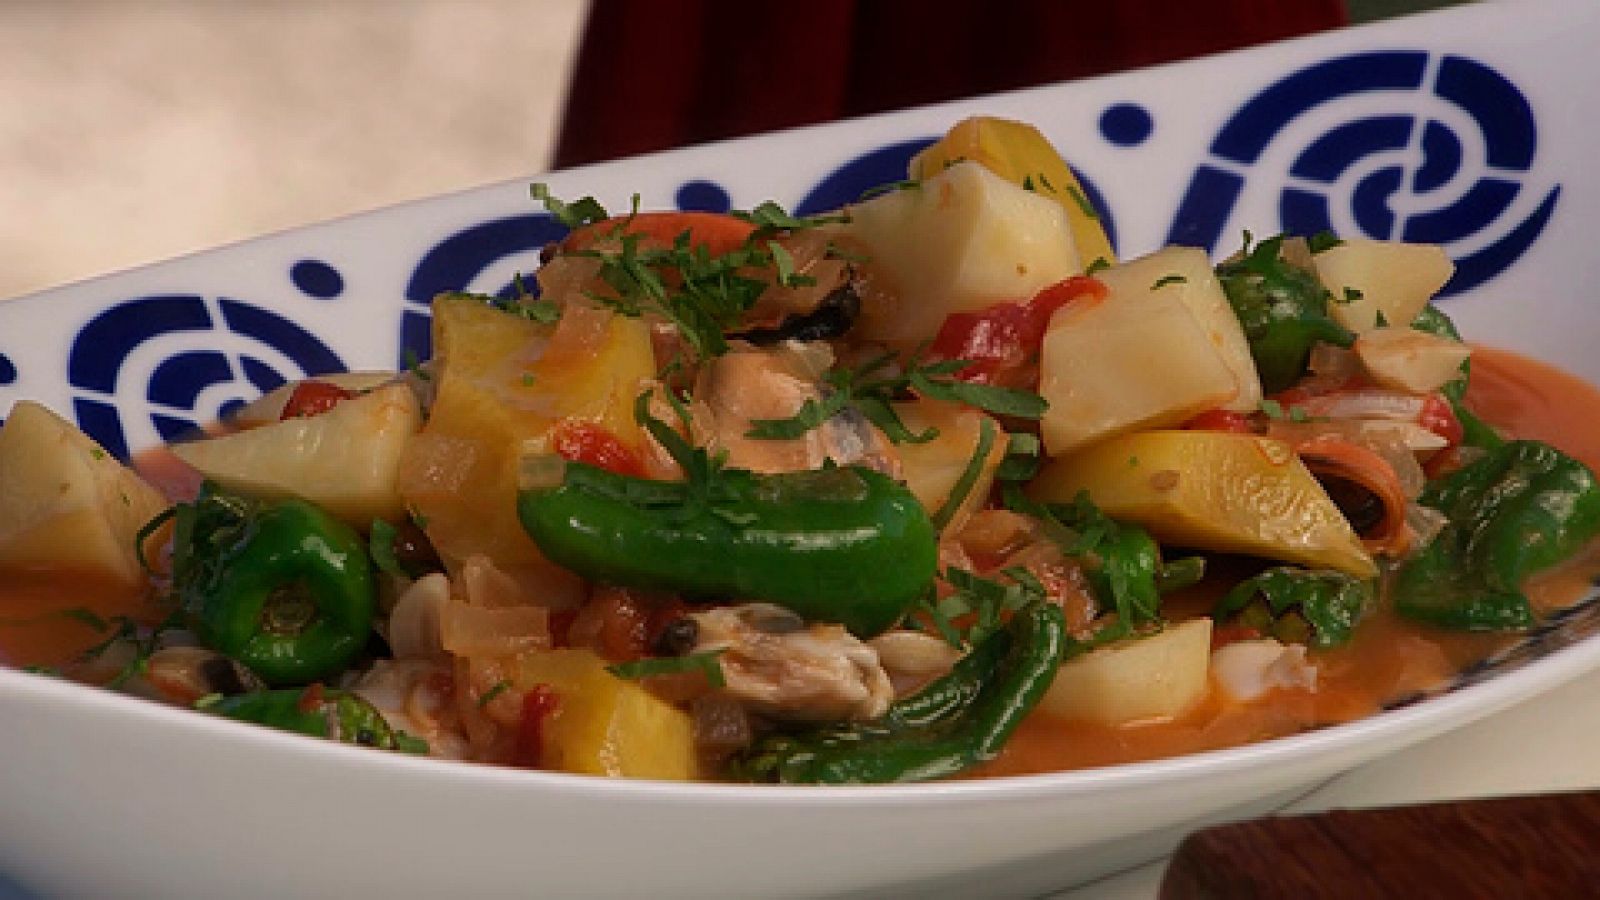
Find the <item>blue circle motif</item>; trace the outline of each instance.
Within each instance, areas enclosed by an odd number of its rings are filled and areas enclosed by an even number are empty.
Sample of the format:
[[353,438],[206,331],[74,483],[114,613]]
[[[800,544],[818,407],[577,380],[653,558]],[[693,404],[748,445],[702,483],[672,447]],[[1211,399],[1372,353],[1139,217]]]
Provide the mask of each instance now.
[[[129,456],[128,427],[144,419],[160,439],[171,440],[183,436],[252,397],[293,379],[345,370],[342,361],[322,340],[276,312],[228,297],[209,298],[187,293],[136,297],[106,308],[80,329],[67,356],[68,382],[75,389],[74,416],[82,429],[119,459]],[[130,357],[147,357],[151,343],[163,353],[140,384],[123,372]],[[287,372],[261,358],[287,359],[293,365]]]
[[728,213],[732,207],[732,199],[727,190],[717,183],[703,179],[687,181],[679,187],[675,196],[676,206],[683,211],[694,211],[716,213]]
[[[1303,235],[1333,229],[1336,209],[1366,237],[1470,247],[1452,254],[1457,269],[1440,296],[1463,292],[1488,281],[1517,262],[1538,237],[1553,214],[1562,186],[1534,176],[1538,131],[1533,106],[1512,81],[1483,62],[1457,55],[1400,50],[1351,54],[1314,63],[1271,84],[1240,107],[1212,140],[1209,158],[1198,167],[1170,226],[1167,242],[1216,249],[1246,184],[1281,178],[1277,200],[1281,230]],[[1288,172],[1272,173],[1259,170],[1269,145],[1287,133],[1312,135],[1302,147],[1293,148]],[[1370,104],[1342,105],[1348,98],[1394,97],[1392,111],[1373,112]],[[1515,213],[1516,202],[1530,188],[1541,191],[1521,206],[1529,212]],[[1472,157],[1483,160],[1474,170],[1465,168]],[[1451,114],[1429,114],[1430,105]]]
[[290,278],[297,288],[306,295],[319,299],[327,300],[336,298],[344,291],[344,277],[332,266],[324,261],[312,259],[304,259],[295,263],[290,270]]
[[1099,127],[1104,138],[1112,144],[1122,147],[1132,147],[1144,143],[1154,131],[1154,120],[1147,108],[1137,104],[1124,102],[1112,105],[1103,112],[1099,121]]
[[13,383],[17,380],[18,372],[14,363],[4,354],[0,354],[0,385],[5,385]]

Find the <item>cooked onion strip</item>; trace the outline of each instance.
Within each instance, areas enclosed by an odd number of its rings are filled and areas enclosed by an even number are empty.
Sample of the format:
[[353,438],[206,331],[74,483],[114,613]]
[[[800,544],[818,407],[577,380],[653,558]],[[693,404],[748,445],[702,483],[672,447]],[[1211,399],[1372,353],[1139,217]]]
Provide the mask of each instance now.
[[[1295,450],[1309,470],[1322,482],[1347,516],[1369,550],[1393,556],[1403,555],[1412,543],[1406,524],[1407,497],[1393,466],[1382,456],[1366,447],[1328,434],[1297,445]],[[1349,508],[1358,500],[1379,505],[1374,515],[1370,510]],[[1365,496],[1349,496],[1348,491],[1351,487]]]

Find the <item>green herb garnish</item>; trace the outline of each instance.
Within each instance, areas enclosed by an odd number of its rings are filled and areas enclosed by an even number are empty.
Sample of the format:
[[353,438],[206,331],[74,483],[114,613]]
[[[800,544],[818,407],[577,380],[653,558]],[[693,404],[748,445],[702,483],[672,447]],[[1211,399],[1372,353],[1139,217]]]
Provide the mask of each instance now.
[[652,676],[699,672],[703,673],[713,688],[725,687],[726,681],[719,658],[725,649],[716,650],[673,657],[652,657],[608,666],[607,670],[618,677],[633,680]]

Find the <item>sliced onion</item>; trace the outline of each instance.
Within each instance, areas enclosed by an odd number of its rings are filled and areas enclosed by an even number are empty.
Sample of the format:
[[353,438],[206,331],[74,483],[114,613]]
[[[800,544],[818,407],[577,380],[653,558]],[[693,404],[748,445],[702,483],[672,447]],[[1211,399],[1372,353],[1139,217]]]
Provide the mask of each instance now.
[[1297,445],[1294,449],[1308,469],[1324,484],[1331,480],[1348,482],[1369,493],[1382,507],[1378,521],[1362,533],[1363,543],[1371,550],[1397,556],[1409,549],[1410,541],[1405,524],[1405,512],[1408,500],[1393,467],[1381,456],[1369,448],[1330,435]]
[[1327,343],[1318,342],[1313,345],[1308,358],[1308,368],[1318,378],[1337,379],[1340,384],[1344,383],[1361,372],[1359,359],[1352,350]]
[[947,674],[962,653],[944,640],[927,633],[905,630],[897,630],[882,634],[867,642],[878,653],[881,664],[891,676],[909,676],[928,680]]
[[440,620],[441,642],[445,650],[455,655],[469,657],[492,656],[509,656],[533,650],[548,649],[552,644],[549,628],[549,611],[543,607],[528,606],[493,609],[471,606],[453,597],[442,609]]
[[1429,545],[1449,522],[1448,517],[1439,510],[1414,502],[1407,504],[1406,523],[1413,535],[1413,547],[1418,550]]
[[475,440],[425,433],[412,436],[407,446],[397,478],[397,485],[401,493],[407,497],[448,495],[458,493],[468,477],[480,454],[481,444]]
[[441,573],[431,573],[413,583],[401,593],[389,617],[388,640],[396,659],[424,659],[442,656],[445,650],[441,636],[441,618],[450,596],[450,587],[447,577]]
[[1269,422],[1267,435],[1297,447],[1326,437],[1347,441],[1366,447],[1384,458],[1395,471],[1406,497],[1415,498],[1425,485],[1425,475],[1418,457],[1427,458],[1447,446],[1447,442],[1437,434],[1412,423],[1370,419],[1366,420],[1337,420],[1299,423],[1279,421]]
[[1313,396],[1294,405],[1303,408],[1310,416],[1333,419],[1383,419],[1414,423],[1419,420],[1427,397],[1407,393],[1372,389],[1362,389]]

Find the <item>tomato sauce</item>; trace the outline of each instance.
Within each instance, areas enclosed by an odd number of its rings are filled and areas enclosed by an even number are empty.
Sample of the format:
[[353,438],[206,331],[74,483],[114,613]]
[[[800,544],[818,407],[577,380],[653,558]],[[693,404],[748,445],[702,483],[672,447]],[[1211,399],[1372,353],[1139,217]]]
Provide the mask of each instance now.
[[[1277,690],[1260,702],[1241,704],[1225,702],[1216,690],[1195,709],[1175,720],[1112,726],[1058,721],[1035,715],[1020,728],[999,759],[970,773],[974,777],[1047,772],[1149,760],[1227,747],[1348,721],[1377,712],[1386,702],[1442,685],[1455,673],[1514,641],[1516,636],[1451,632],[1403,620],[1387,609],[1377,609],[1364,620],[1349,645],[1310,656],[1319,669],[1317,690]],[[1540,439],[1600,470],[1600,392],[1587,382],[1549,366],[1509,352],[1475,347],[1467,406],[1511,437]],[[1544,613],[1581,600],[1600,570],[1600,547],[1592,546],[1567,563],[1533,578],[1526,589],[1534,609]],[[1168,612],[1176,618],[1205,611],[1212,599],[1203,595],[1175,599]]]
[[[1367,716],[1394,698],[1438,686],[1456,672],[1511,642],[1515,637],[1447,632],[1408,622],[1380,608],[1365,620],[1348,646],[1312,656],[1320,671],[1316,691],[1277,691],[1265,701],[1240,706],[1212,697],[1179,719],[1113,727],[1063,722],[1035,716],[1022,726],[999,759],[974,771],[971,776],[1035,773],[1147,760],[1237,745]],[[123,615],[153,623],[166,613],[151,593],[68,575],[40,574],[0,582],[0,665],[61,665],[107,637],[81,611],[107,619]],[[1468,403],[1478,414],[1512,436],[1542,439],[1600,469],[1600,392],[1586,382],[1544,364],[1503,351],[1476,348]],[[1600,547],[1593,547],[1571,562],[1535,578],[1527,589],[1535,608],[1544,612],[1577,602],[1600,570]],[[198,484],[197,476],[168,452],[158,450],[139,458],[139,471],[170,496],[192,499]],[[1204,613],[1215,597],[1198,593],[1172,599],[1168,609],[1175,619]]]

